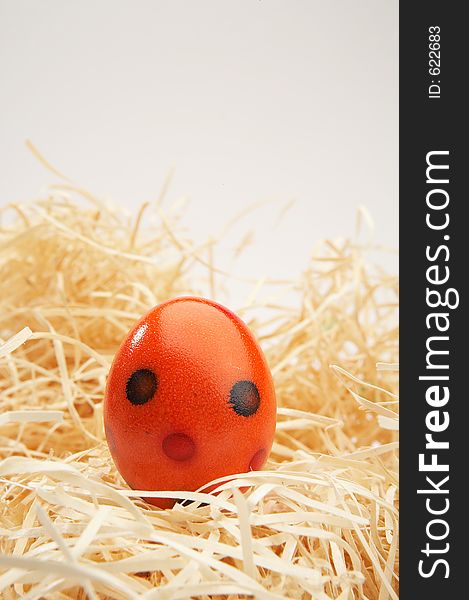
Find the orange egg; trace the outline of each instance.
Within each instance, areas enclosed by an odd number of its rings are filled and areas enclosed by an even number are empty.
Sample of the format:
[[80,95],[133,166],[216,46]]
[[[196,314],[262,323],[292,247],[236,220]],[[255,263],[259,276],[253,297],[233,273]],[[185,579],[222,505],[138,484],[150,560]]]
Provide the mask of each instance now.
[[[104,404],[104,422],[109,448],[118,470],[132,488],[143,490],[195,490],[218,477],[260,469],[267,459],[274,437],[276,421],[276,403],[273,381],[265,358],[253,335],[241,319],[220,304],[202,298],[182,297],[157,305],[135,325],[121,345],[114,359],[108,379]],[[148,500],[159,507],[171,507],[175,500],[154,498]]]

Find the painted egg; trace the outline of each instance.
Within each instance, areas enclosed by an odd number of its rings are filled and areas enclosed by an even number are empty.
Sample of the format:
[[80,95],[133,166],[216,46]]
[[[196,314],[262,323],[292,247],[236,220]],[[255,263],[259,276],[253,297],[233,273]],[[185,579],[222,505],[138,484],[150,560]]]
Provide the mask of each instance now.
[[[113,361],[107,384],[104,405],[104,424],[110,451],[120,473],[132,488],[142,490],[184,490],[193,491],[219,477],[261,468],[267,459],[274,437],[276,421],[276,403],[273,381],[265,358],[253,335],[243,321],[222,305],[202,298],[182,297],[157,305],[135,325],[121,345]],[[175,500],[154,498],[148,500],[159,507],[171,507]]]

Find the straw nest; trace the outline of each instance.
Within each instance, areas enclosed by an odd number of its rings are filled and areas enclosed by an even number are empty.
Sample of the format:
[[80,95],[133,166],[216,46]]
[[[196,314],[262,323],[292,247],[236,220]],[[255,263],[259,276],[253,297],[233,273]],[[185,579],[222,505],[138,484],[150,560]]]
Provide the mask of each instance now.
[[106,376],[115,351],[131,325],[154,304],[182,294],[215,295],[214,279],[230,280],[209,261],[209,246],[193,244],[179,227],[177,210],[156,204],[144,207],[135,219],[65,182],[53,188],[46,198],[24,206],[9,206],[2,211],[0,230],[0,596],[6,600],[16,598],[39,599],[130,598],[161,599],[231,597],[395,600],[398,596],[397,467],[397,280],[366,264],[367,248],[347,240],[320,243],[304,275],[296,282],[297,306],[284,307],[273,302],[259,308],[255,292],[247,305],[234,308],[256,333],[269,361],[275,381],[279,407],[277,432],[271,456],[264,470],[218,481],[217,493],[180,492],[175,496],[193,501],[163,511],[144,502],[145,492],[130,490],[112,464],[103,431],[102,404]]

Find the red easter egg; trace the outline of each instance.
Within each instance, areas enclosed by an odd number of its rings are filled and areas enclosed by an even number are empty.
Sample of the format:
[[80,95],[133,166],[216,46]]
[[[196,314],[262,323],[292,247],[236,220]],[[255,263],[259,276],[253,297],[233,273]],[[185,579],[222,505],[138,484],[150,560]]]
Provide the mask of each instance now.
[[[262,468],[271,449],[276,426],[276,403],[273,381],[265,358],[253,335],[242,320],[220,304],[202,298],[182,297],[157,305],[137,323],[122,343],[113,361],[107,384],[104,403],[104,421],[107,439],[113,459],[120,473],[132,488],[143,490],[195,490],[216,478]],[[154,498],[147,501],[161,507],[171,507],[175,500]]]

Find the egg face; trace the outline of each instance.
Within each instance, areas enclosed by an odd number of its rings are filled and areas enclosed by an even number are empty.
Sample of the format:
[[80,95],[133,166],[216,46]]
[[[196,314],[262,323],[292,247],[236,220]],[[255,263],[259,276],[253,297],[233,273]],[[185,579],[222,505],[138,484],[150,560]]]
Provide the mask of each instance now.
[[[109,448],[118,470],[133,489],[152,490],[195,490],[215,478],[261,468],[267,459],[274,437],[276,421],[276,405],[273,381],[263,353],[246,325],[233,313],[219,304],[202,298],[182,297],[160,304],[143,317],[130,332],[116,354],[109,374],[104,401],[104,422]],[[154,498],[148,500],[159,507],[171,507],[175,500]]]

